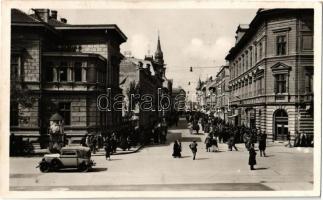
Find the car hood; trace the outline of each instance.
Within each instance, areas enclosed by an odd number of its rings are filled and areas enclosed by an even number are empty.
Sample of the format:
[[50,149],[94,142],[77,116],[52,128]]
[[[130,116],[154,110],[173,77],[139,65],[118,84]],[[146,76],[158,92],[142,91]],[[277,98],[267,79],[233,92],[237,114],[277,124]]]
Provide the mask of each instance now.
[[60,156],[60,154],[45,154],[44,157],[51,158],[56,158]]

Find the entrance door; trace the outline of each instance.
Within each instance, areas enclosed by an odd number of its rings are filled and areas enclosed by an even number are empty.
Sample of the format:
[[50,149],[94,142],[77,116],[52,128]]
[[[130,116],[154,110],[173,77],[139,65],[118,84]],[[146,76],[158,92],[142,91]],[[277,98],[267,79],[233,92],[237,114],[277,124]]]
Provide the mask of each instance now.
[[277,140],[285,140],[287,139],[288,129],[288,116],[286,111],[282,109],[278,109],[274,114],[274,139]]
[[275,140],[286,140],[288,132],[288,124],[286,123],[276,123],[276,127],[275,134],[276,132],[275,136]]

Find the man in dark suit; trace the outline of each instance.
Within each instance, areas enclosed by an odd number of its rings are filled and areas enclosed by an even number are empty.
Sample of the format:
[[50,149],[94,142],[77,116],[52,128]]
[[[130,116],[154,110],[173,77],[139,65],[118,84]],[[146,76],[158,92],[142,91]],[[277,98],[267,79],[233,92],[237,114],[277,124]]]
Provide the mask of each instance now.
[[195,160],[197,149],[197,145],[196,141],[193,141],[189,146],[193,154],[193,160]]

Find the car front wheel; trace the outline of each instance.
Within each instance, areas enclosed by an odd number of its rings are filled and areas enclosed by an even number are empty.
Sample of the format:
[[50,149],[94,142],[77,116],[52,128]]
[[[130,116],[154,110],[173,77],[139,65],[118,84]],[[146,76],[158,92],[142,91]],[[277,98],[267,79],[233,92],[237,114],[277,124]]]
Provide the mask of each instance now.
[[46,162],[42,162],[41,164],[40,162],[40,167],[39,167],[41,172],[45,173],[49,171],[50,169],[50,167],[48,163]]

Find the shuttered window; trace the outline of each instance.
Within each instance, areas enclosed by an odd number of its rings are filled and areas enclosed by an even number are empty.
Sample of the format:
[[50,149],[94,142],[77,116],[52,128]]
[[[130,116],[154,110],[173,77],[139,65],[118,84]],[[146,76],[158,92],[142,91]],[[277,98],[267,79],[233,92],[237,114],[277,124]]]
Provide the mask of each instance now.
[[275,75],[275,92],[276,94],[285,93],[287,92],[286,83],[287,85],[286,80],[286,74],[279,74]]

